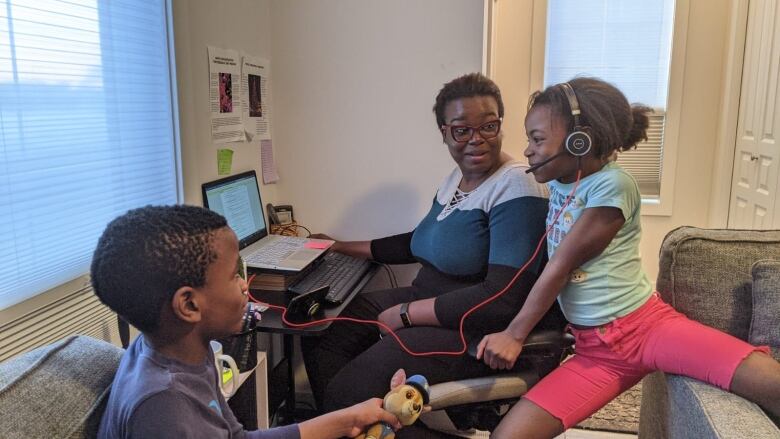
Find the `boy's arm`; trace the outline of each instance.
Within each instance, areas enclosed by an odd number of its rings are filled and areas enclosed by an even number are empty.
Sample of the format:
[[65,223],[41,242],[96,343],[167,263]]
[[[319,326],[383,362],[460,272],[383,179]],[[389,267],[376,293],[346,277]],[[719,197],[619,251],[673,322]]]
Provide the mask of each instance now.
[[382,409],[382,399],[374,398],[350,407],[325,414],[303,422],[299,424],[301,439],[324,439],[346,437],[354,437],[359,434],[368,426],[381,421],[388,423],[395,429],[400,428],[400,423],[394,415]]
[[172,391],[164,391],[151,396],[139,404],[130,416],[124,428],[126,438],[135,439],[157,438],[162,439],[175,439],[187,437],[196,437],[203,434],[203,429],[207,428],[202,423],[196,422],[202,417],[202,413],[195,409],[189,401],[178,392]]
[[484,362],[495,369],[511,369],[520,353],[525,340],[533,328],[552,305],[562,288],[568,283],[571,272],[604,251],[625,222],[621,209],[613,207],[595,207],[585,209],[582,215],[575,223],[550,260],[537,281],[520,311],[504,331],[485,336],[477,348],[477,358],[484,358]]

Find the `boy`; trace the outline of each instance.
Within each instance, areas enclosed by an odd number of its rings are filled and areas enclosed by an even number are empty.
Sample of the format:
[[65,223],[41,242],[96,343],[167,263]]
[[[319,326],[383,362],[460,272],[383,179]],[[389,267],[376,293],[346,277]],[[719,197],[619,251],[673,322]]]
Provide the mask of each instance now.
[[175,206],[150,206],[129,211],[111,222],[101,236],[94,254],[91,270],[92,285],[100,300],[142,332],[129,347],[123,357],[111,388],[108,404],[99,429],[98,438],[325,438],[357,435],[368,425],[381,420],[400,427],[397,418],[381,409],[382,400],[374,399],[297,424],[261,431],[245,431],[237,421],[221,394],[209,341],[240,331],[242,319],[247,306],[247,283],[238,274],[238,240],[222,216],[203,208],[179,205]]

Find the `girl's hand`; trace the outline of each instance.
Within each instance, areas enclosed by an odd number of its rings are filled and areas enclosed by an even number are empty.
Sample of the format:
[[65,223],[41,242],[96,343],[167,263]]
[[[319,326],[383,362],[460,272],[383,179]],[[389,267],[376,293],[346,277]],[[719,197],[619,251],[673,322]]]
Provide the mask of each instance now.
[[500,332],[487,335],[482,339],[477,348],[477,353],[476,357],[478,360],[482,359],[485,363],[493,369],[512,369],[516,361],[522,350],[523,344],[523,340],[519,340],[513,337],[508,331],[505,330]]
[[[403,327],[403,323],[400,317],[400,305],[397,305],[384,310],[384,311],[378,315],[378,320],[388,326],[394,331],[395,331]],[[389,333],[385,328],[380,326],[379,328],[382,335]]]
[[396,416],[387,411],[382,408],[383,400],[379,398],[374,398],[344,409],[343,409],[350,423],[346,435],[349,437],[354,437],[360,434],[369,426],[379,422],[384,422],[390,425],[395,431],[402,427]]

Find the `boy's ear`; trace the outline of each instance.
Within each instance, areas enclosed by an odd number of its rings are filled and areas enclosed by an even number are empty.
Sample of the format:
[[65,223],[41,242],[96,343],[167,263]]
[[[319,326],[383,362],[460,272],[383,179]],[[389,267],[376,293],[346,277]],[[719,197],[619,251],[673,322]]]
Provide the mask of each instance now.
[[395,372],[391,379],[390,386],[390,390],[395,389],[395,388],[404,384],[406,380],[406,376],[405,371],[404,369],[400,369]]
[[186,286],[179,288],[174,294],[171,303],[171,308],[175,317],[183,321],[190,323],[194,323],[200,321],[201,317],[201,309],[198,303],[197,295],[192,287]]

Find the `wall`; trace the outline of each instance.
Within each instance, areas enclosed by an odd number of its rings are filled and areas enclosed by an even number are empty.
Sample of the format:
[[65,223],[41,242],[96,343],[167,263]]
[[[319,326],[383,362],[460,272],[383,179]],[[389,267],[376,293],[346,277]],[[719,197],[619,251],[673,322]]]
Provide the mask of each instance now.
[[[689,20],[687,28],[687,41],[684,70],[682,103],[678,142],[679,146],[676,166],[673,211],[671,216],[642,216],[643,236],[641,246],[644,268],[651,280],[656,278],[658,270],[658,252],[664,235],[680,225],[709,226],[709,212],[715,153],[722,95],[730,5],[729,0],[690,0]],[[529,0],[519,1],[494,0],[497,10],[491,73],[504,92],[507,103],[507,114],[514,114],[522,122],[528,95],[540,86],[539,76],[532,67],[544,61],[539,56],[539,45],[544,33],[538,29],[545,26],[545,16],[538,6],[544,2]],[[525,142],[523,131],[514,127],[516,119],[512,119],[513,131],[507,131],[507,142]]]
[[[181,148],[184,194],[184,201],[188,204],[202,205],[201,183],[218,178],[216,152],[220,148],[231,148],[233,152],[233,173],[254,169],[261,175],[259,141],[224,144],[214,144],[211,139],[209,103],[208,99],[209,67],[207,53],[207,45],[241,51],[250,55],[269,59],[271,54],[270,0],[237,0],[223,1],[201,0],[173,0],[174,31],[181,141]],[[264,202],[276,202],[276,186],[260,186]]]
[[438,183],[454,166],[436,126],[432,108],[435,96],[443,83],[461,74],[481,70],[482,48],[483,2],[473,0],[394,1],[370,0],[343,0],[337,1],[298,0],[272,2],[272,67],[275,73],[273,88],[275,99],[274,142],[281,179],[278,186],[279,202],[293,204],[297,220],[314,231],[325,232],[338,239],[364,239],[411,230],[428,210]]

